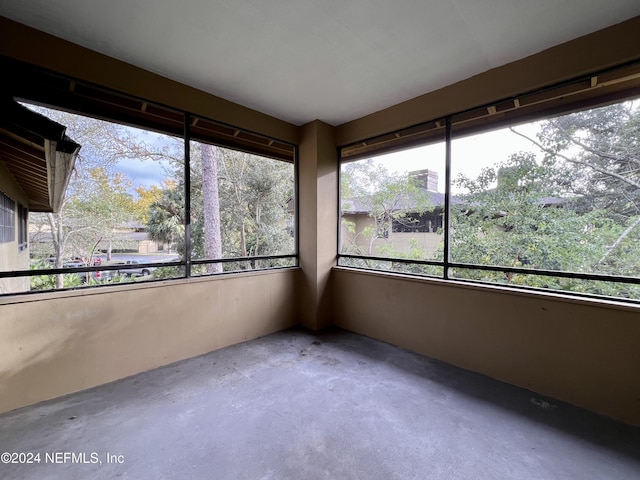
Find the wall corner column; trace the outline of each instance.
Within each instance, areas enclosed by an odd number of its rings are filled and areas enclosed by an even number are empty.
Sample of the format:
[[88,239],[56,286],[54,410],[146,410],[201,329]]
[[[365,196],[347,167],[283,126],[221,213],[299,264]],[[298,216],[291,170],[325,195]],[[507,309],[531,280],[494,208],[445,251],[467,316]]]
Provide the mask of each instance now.
[[335,127],[317,120],[301,126],[301,136],[299,152],[299,255],[302,272],[298,296],[299,302],[300,324],[315,331],[333,325],[331,290],[329,285],[331,270],[337,261],[338,189],[338,164]]

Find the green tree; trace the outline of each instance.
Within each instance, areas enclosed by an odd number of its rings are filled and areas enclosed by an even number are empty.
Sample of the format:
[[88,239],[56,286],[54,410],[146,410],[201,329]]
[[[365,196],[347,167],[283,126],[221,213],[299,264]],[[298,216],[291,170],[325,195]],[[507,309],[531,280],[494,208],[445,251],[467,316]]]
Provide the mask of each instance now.
[[[211,146],[193,142],[191,148],[191,250],[193,258],[226,258],[294,253],[294,239],[291,228],[293,212],[288,212],[288,202],[294,197],[294,172],[293,165],[283,162],[215,146],[216,175],[212,177],[210,168],[204,168],[203,161],[209,162],[207,150]],[[173,189],[165,189],[160,200],[152,204],[148,224],[148,231],[154,239],[176,242],[179,253],[184,256],[184,183],[179,181]],[[221,248],[222,256],[207,248],[205,236],[208,229],[212,228],[210,219],[215,218],[216,208],[212,209],[207,217],[205,210],[211,206],[211,195],[206,196],[204,191],[210,191],[210,186],[204,189],[205,177],[209,180],[217,176]],[[240,265],[225,264],[225,268],[255,269],[255,262],[244,262]]]
[[[451,261],[458,263],[467,263],[498,266],[534,268],[552,270],[586,271],[601,252],[596,246],[601,243],[600,230],[591,227],[604,221],[599,212],[578,212],[576,201],[562,196],[551,180],[555,174],[554,166],[548,162],[538,163],[533,153],[517,153],[493,167],[485,168],[475,180],[461,175],[456,181],[456,186],[465,190],[466,194],[457,196],[461,202],[452,205],[451,232]],[[502,275],[479,271],[474,274],[477,279],[494,278]],[[504,280],[514,281],[513,276],[507,275]]]
[[[640,130],[640,112],[632,101],[550,119],[542,123],[536,137],[526,136],[513,127],[512,132],[529,139],[539,152],[512,154],[507,161],[486,169],[475,179],[459,176],[455,185],[466,193],[458,196],[464,203],[452,206],[451,233],[451,261],[463,263],[633,276],[640,275]],[[639,287],[617,283],[467,270],[458,270],[455,274],[468,278],[628,297],[640,298]]]
[[640,237],[640,109],[636,102],[629,101],[560,117],[544,122],[536,139],[529,138],[556,167],[556,176],[553,181],[564,188],[567,193],[577,199],[581,211],[603,211],[609,221],[609,238],[600,257],[593,268],[606,273],[639,276],[640,270],[637,259],[640,252],[637,247]]
[[231,150],[222,150],[220,166],[220,183],[221,217],[223,224],[223,248],[227,256],[257,256],[287,254],[293,253],[295,248],[292,226],[293,212],[288,211],[288,207],[295,194],[294,169],[292,164]]
[[170,252],[173,245],[176,245],[178,253],[184,258],[185,251],[184,236],[185,213],[184,206],[184,182],[166,184],[159,198],[150,204],[147,225],[147,231],[151,239],[157,241],[167,244]]
[[77,252],[88,253],[87,257],[91,258],[95,254],[94,249],[98,243],[106,244],[107,256],[107,261],[111,260],[112,247],[123,237],[122,229],[135,219],[134,202],[133,196],[129,192],[132,183],[126,176],[119,172],[109,175],[104,167],[94,167],[87,170],[89,182],[77,186],[74,197],[70,198],[67,208],[67,233]]

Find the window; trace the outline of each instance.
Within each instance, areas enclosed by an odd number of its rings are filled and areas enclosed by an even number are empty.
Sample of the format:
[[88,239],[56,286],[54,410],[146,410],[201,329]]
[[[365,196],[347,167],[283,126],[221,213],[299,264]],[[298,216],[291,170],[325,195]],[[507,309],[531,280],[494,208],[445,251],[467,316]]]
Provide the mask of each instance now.
[[11,198],[7,197],[4,193],[0,192],[0,243],[7,243],[15,241],[15,203]]
[[[67,112],[25,104],[32,110],[66,128],[66,134],[81,146],[74,170],[66,189],[63,202],[57,213],[32,212],[29,218],[31,265],[43,274],[31,276],[31,291],[55,288],[74,288],[146,281],[163,278],[172,278],[184,275],[184,266],[180,264],[184,249],[184,144],[180,137],[155,132]],[[51,268],[67,270],[60,274],[45,274]]]
[[[77,82],[53,76],[36,69],[12,85],[14,97],[21,99],[21,105],[40,116],[37,121],[53,130],[61,130],[80,149],[59,209],[53,213],[47,211],[47,204],[28,215],[26,207],[18,206],[18,238],[21,250],[29,245],[31,270],[16,272],[0,272],[0,278],[30,277],[30,291],[87,287],[233,272],[297,266],[297,246],[295,146],[164,107]],[[14,202],[2,197],[2,238],[14,238]],[[16,65],[12,69],[20,79],[22,66]]]
[[[483,107],[342,148],[341,176],[341,222],[339,265],[433,276],[441,278],[585,295],[640,301],[640,101],[637,97],[637,84],[622,88],[627,76],[613,82],[614,73],[600,76]],[[594,86],[605,77],[619,88],[614,94],[599,96]],[[392,224],[388,237],[381,236],[376,226],[385,222]],[[426,197],[426,205],[418,205],[413,187],[419,187]],[[446,141],[438,142],[435,131],[446,124]],[[434,175],[448,170],[450,179]]]
[[401,218],[394,219],[392,229],[393,233],[437,233],[438,230],[442,228],[443,224],[442,210],[439,208],[431,211],[420,214],[421,213],[409,213]]
[[[286,162],[192,140],[190,149],[192,236],[192,275],[203,275],[223,272],[251,270],[295,265],[295,240],[291,229],[295,214],[290,200],[295,196],[295,175],[293,163]],[[224,260],[218,264],[211,260]]]
[[28,209],[22,205],[18,205],[18,247],[20,252],[26,249],[28,245]]
[[444,122],[428,144],[422,147],[360,159],[341,164],[341,207],[340,264],[369,268],[418,273],[428,275],[440,275],[443,268],[435,266],[443,260],[442,238],[442,225],[445,205],[444,184],[445,163]]
[[[598,276],[627,277],[640,278],[640,189],[637,170],[640,106],[637,101],[628,101],[492,131],[458,138],[453,128],[451,169],[453,174],[452,194],[461,201],[451,208],[451,263],[491,267],[513,267],[513,271],[490,270],[470,267],[455,267],[450,270],[451,278],[468,279],[486,282],[640,299],[640,286],[634,283],[600,280]],[[574,273],[578,275],[555,276],[559,273]],[[531,270],[546,274],[532,275]]]

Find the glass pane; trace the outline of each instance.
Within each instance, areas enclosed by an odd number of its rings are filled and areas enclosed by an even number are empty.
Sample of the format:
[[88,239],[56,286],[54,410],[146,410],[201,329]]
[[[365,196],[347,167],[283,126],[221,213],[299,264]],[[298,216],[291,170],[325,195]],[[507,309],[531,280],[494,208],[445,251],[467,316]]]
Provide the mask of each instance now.
[[[637,102],[629,101],[621,103],[457,139],[454,126],[452,146],[452,184],[451,262],[610,275],[640,276],[640,148],[640,109]],[[625,297],[637,294],[635,288],[611,283],[603,290],[602,283],[525,275],[459,270],[454,273],[461,278],[594,293]]]
[[[445,148],[444,141],[433,144],[342,164],[340,189],[341,201],[341,217],[340,250],[342,254],[406,259],[443,261],[443,251]],[[369,268],[389,270],[392,262],[379,262],[365,261]],[[408,268],[405,263],[403,269]]]
[[[191,141],[191,189],[192,259],[205,260],[278,255],[295,255],[295,167],[291,163],[198,142]],[[265,263],[251,260],[235,263],[212,263],[193,267],[192,274],[195,275],[264,268]],[[270,261],[277,267],[279,261]]]

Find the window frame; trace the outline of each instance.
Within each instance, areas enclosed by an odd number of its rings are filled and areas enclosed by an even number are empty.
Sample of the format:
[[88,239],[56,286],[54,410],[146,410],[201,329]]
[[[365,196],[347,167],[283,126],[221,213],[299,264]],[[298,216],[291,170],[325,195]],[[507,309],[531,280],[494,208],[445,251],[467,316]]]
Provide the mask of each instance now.
[[[145,263],[149,267],[182,267],[183,274],[170,279],[187,279],[192,277],[191,272],[192,265],[287,259],[292,259],[292,265],[257,268],[249,270],[216,273],[215,276],[231,274],[294,268],[299,266],[298,161],[299,146],[293,143],[214,120],[205,116],[178,109],[50,71],[28,64],[4,58],[2,62],[12,74],[7,79],[7,93],[16,100],[76,114],[181,138],[184,144],[185,162],[185,237],[186,247],[185,258],[178,261]],[[266,157],[293,164],[294,172],[294,210],[293,214],[294,252],[290,254],[210,259],[191,260],[190,215],[191,208],[190,189],[190,154],[189,143],[193,140],[210,143],[221,147]],[[0,279],[65,274],[73,274],[121,270],[126,271],[121,265],[92,266],[6,271],[0,271]],[[96,285],[34,291],[30,290],[4,294],[0,296],[9,296],[91,289],[95,287],[108,287],[109,282]],[[27,249],[28,245],[28,224],[26,224],[26,241],[19,244],[20,251]],[[14,211],[13,238],[15,242],[15,215]],[[169,279],[152,279],[146,282],[165,281]],[[135,282],[117,285],[136,286]]]
[[[466,136],[524,123],[612,104],[640,96],[640,62],[635,61],[557,84],[518,96],[504,99],[460,112],[452,113],[442,118],[421,123],[417,125],[345,145],[339,147],[339,167],[343,164],[388,153],[401,151],[431,144],[441,140],[444,128],[445,148],[445,186],[443,214],[443,260],[421,260],[341,253],[342,243],[340,232],[342,219],[340,177],[338,181],[338,239],[337,266],[390,274],[394,273],[480,285],[534,291],[550,294],[566,294],[571,296],[640,304],[640,299],[618,297],[521,285],[502,284],[449,276],[452,269],[465,269],[514,274],[557,277],[584,280],[640,285],[640,276],[636,277],[498,266],[452,262],[450,252],[451,196],[451,153],[452,133],[455,125],[456,135]],[[442,267],[442,275],[418,274],[404,271],[348,265],[358,261],[388,262],[392,264]],[[338,168],[339,176],[342,168]]]
[[15,234],[16,226],[15,228],[16,216],[16,202],[11,197],[0,191],[0,244],[11,243],[15,241]]

